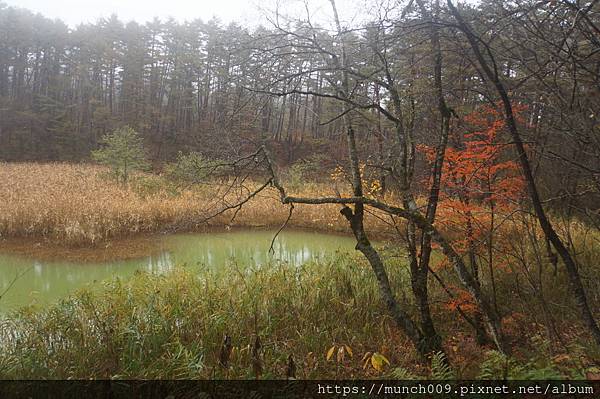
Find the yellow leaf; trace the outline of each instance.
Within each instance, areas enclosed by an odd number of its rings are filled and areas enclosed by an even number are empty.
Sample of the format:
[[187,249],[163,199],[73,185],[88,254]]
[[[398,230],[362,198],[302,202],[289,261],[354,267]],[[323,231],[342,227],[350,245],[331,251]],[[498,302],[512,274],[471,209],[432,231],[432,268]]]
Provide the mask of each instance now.
[[353,356],[353,352],[352,349],[348,345],[344,345],[346,351],[352,359]]
[[381,354],[377,352],[375,352],[371,357],[371,363],[374,369],[378,370],[379,371],[383,371],[384,366],[385,364],[390,365],[389,361],[386,357]]
[[383,355],[378,353],[378,354],[389,367],[390,363],[388,359]]
[[379,358],[374,355],[371,358],[371,363],[374,369],[379,370],[377,371],[382,371],[383,367],[383,363],[382,362]]
[[332,346],[328,351],[326,357],[327,360],[329,361],[331,359],[333,355],[335,350],[335,346]]

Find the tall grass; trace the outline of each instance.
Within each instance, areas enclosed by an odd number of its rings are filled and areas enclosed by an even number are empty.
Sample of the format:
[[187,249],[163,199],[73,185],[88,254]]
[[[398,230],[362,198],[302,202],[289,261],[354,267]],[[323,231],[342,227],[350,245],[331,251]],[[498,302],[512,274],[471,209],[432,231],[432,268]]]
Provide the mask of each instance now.
[[[253,378],[257,376],[256,360],[252,358],[252,346],[258,334],[262,343],[259,359],[260,378],[285,378],[290,354],[295,361],[297,378],[367,378],[393,376],[397,374],[427,376],[439,373],[421,366],[412,347],[394,325],[381,302],[371,271],[361,258],[346,254],[338,254],[330,260],[310,263],[298,267],[277,263],[251,269],[232,263],[219,270],[204,270],[199,273],[181,268],[164,275],[139,273],[127,281],[116,279],[106,282],[103,290],[90,292],[84,290],[47,309],[24,308],[0,321],[0,378]],[[444,294],[434,286],[432,297],[435,318],[445,339],[446,349],[458,378],[477,377],[485,358],[485,349],[475,346],[465,325],[456,321],[456,316],[439,305]],[[569,356],[557,357],[550,345],[540,345],[538,328],[533,325],[524,330],[522,325],[513,331],[524,336],[513,336],[516,358],[526,359],[531,366],[533,358],[540,368],[567,376],[582,372],[581,360],[589,348],[582,347]],[[407,293],[409,278],[403,261],[391,257],[386,259],[395,291],[410,313],[416,313]],[[383,354],[392,364],[379,372],[361,361],[366,353]],[[219,364],[219,358],[224,335],[231,335],[233,348],[226,368]],[[337,348],[345,345],[350,348],[342,358],[335,356],[328,360],[326,354],[333,345]]]
[[[394,330],[381,304],[368,267],[342,254],[337,259],[322,264],[312,263],[297,268],[284,264],[272,264],[251,270],[233,263],[218,271],[204,271],[199,275],[181,268],[167,275],[138,274],[126,283],[118,279],[107,282],[104,291],[94,294],[83,291],[47,310],[23,309],[6,320],[2,329],[0,363],[0,376],[11,378],[91,378],[106,377],[137,378],[254,378],[248,349],[257,334],[262,340],[263,352],[261,356],[265,377],[283,377],[289,354],[298,364],[298,377],[312,378],[336,375],[338,366],[324,360],[325,351],[334,344],[347,344],[357,352],[356,356],[370,350],[391,352],[393,348],[406,347],[405,342]],[[225,371],[218,363],[219,350],[225,334],[232,336],[234,348],[229,369]],[[360,359],[350,359],[342,365],[345,375],[363,375]],[[392,270],[399,277],[393,282],[399,290],[406,286],[405,275],[397,263]],[[398,352],[403,358],[410,359],[412,354]]]
[[[215,198],[215,186],[203,186],[173,191],[168,183],[158,175],[145,174],[137,175],[129,185],[125,187],[105,177],[107,170],[94,165],[57,163],[51,164],[16,163],[0,163],[0,231],[0,237],[36,236],[71,245],[84,245],[97,243],[111,238],[178,229],[192,230],[205,228],[207,223],[199,223],[224,205]],[[234,219],[232,226],[279,226],[287,219],[288,209],[279,203],[277,193],[268,191],[246,204]],[[339,214],[337,206],[297,206],[289,225],[320,230],[347,231],[347,224]],[[318,195],[330,189],[325,185],[306,184],[302,189],[303,195]],[[210,220],[209,224],[222,226],[231,222],[233,211]],[[387,227],[372,217],[371,224],[380,230]]]

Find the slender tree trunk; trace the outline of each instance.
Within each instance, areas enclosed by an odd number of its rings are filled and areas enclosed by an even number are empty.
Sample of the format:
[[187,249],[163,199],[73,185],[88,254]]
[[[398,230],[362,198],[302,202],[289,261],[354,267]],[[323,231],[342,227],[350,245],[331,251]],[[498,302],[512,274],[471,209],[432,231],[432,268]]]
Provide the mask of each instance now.
[[[432,351],[441,349],[440,342],[431,343],[424,339],[423,334],[407,313],[401,310],[393,292],[385,267],[377,251],[372,247],[364,228],[364,204],[359,202],[354,205],[354,212],[347,205],[340,211],[349,222],[357,242],[356,249],[362,253],[369,262],[377,279],[380,292],[388,310],[399,328],[411,339],[417,350],[423,357]],[[363,197],[363,192],[355,134],[349,116],[349,105],[344,103],[344,119],[352,176],[353,193],[355,197]],[[345,48],[335,0],[330,0],[334,15],[338,33],[342,39],[342,58],[342,89],[338,94],[345,97],[349,91],[349,80],[347,71],[345,70],[346,58]]]

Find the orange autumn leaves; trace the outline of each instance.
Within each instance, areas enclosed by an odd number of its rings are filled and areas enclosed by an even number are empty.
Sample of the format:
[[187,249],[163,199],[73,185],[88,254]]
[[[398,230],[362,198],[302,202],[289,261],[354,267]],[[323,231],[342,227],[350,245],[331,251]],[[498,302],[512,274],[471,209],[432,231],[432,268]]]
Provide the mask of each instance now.
[[[504,132],[505,123],[501,114],[492,107],[486,106],[477,109],[466,116],[450,135],[442,170],[440,198],[436,220],[436,225],[452,239],[452,245],[460,254],[469,255],[469,259],[479,262],[493,262],[493,267],[505,269],[506,263],[502,256],[503,243],[510,238],[507,233],[503,234],[500,221],[517,209],[524,193],[525,185],[511,147]],[[457,296],[447,307],[454,311],[459,303],[464,310],[474,311],[469,294],[460,290],[455,290]],[[429,163],[433,163],[435,156],[435,147],[419,146]],[[514,108],[517,116],[525,109],[517,104]],[[493,253],[493,261],[488,258]],[[437,266],[443,267],[445,262]]]
[[[483,208],[493,207],[505,209],[513,207],[521,198],[524,190],[524,182],[521,176],[517,162],[513,158],[509,143],[503,140],[502,133],[505,123],[501,115],[491,107],[483,107],[464,117],[460,130],[453,133],[449,139],[449,144],[446,150],[441,183],[442,189],[440,206],[451,209],[459,213],[478,212]],[[435,148],[423,145],[419,147],[424,153],[429,162],[433,162],[435,155]],[[516,112],[522,111],[522,107],[515,107]]]

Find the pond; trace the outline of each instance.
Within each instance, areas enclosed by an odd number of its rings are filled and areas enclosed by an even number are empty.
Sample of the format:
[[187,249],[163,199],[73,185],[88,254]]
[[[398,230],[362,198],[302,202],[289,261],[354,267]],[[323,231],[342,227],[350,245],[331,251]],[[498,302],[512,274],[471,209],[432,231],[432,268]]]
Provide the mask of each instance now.
[[[167,271],[177,265],[185,265],[199,270],[203,267],[217,268],[229,262],[234,262],[243,266],[263,265],[272,259],[297,265],[307,261],[327,257],[338,251],[352,251],[356,242],[350,237],[299,231],[284,231],[279,234],[273,245],[273,253],[268,253],[275,231],[250,230],[213,233],[191,234],[177,234],[160,237],[151,254],[134,259],[93,262],[62,260],[45,261],[40,259],[4,254],[0,251],[0,294],[12,285],[0,302],[0,313],[31,304],[45,305],[54,302],[79,288],[86,287],[92,288],[99,287],[101,281],[117,276],[122,277],[129,277],[137,270],[160,273]],[[15,280],[18,275],[22,276]]]

